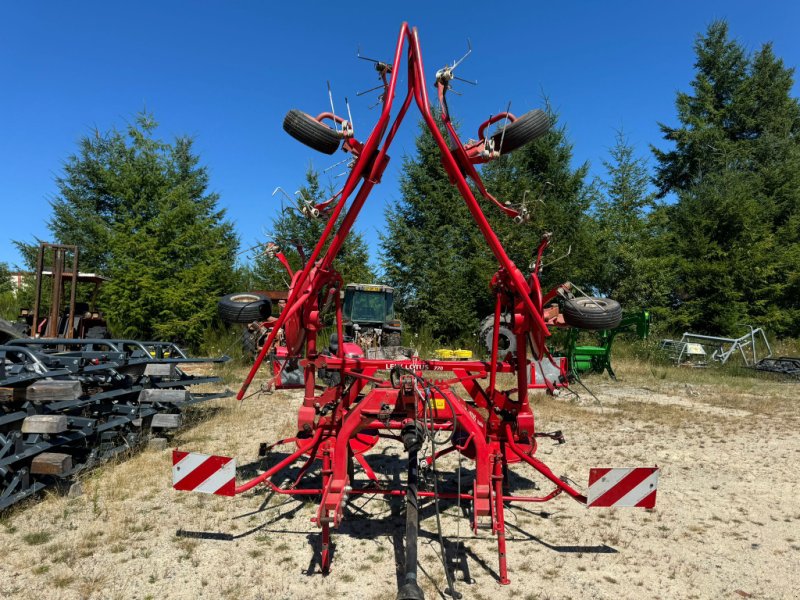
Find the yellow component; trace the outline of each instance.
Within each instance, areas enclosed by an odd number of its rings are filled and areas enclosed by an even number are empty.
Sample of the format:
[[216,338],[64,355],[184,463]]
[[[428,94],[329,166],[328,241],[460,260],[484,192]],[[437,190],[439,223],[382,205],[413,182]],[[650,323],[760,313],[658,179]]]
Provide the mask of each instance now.
[[377,292],[382,291],[382,290],[381,286],[377,285],[362,285],[360,291],[373,292]]
[[438,410],[444,410],[446,405],[444,397],[433,397],[428,401],[429,407]]
[[435,351],[437,358],[444,359],[450,359],[454,357],[454,351],[447,349],[439,349]]
[[473,355],[472,351],[468,350],[460,349],[456,349],[458,350],[453,351],[454,357],[460,359],[472,359]]

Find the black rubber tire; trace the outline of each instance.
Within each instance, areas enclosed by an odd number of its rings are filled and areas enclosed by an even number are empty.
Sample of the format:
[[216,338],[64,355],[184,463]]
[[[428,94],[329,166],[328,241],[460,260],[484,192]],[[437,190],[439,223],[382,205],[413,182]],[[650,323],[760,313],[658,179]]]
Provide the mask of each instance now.
[[252,292],[242,292],[225,295],[218,302],[218,310],[221,318],[228,323],[249,323],[255,321],[262,321],[271,315],[272,308],[270,299],[266,295]]
[[572,327],[589,330],[599,330],[612,329],[618,326],[622,318],[622,307],[617,301],[607,298],[595,298],[581,297],[567,300],[562,307],[565,322]]
[[0,345],[14,339],[27,337],[26,336],[22,327],[0,318]]
[[[515,354],[517,346],[517,339],[510,326],[510,316],[506,314],[501,315],[500,328],[498,336],[498,356],[501,360],[510,352]],[[479,338],[489,353],[492,351],[494,315],[490,315],[482,321],[479,332]]]
[[393,332],[384,334],[384,338],[383,345],[389,347],[393,347],[400,346],[402,341],[402,337],[400,332]]
[[292,109],[287,113],[283,123],[284,130],[295,139],[317,151],[330,155],[334,154],[339,147],[341,140],[336,131],[305,113],[296,109]]
[[532,141],[548,132],[551,124],[550,118],[545,112],[540,109],[535,109],[526,113],[505,127],[505,133],[504,137],[502,126],[492,137],[495,150],[500,150],[501,138],[502,140],[502,149],[501,154],[505,155]]
[[260,350],[259,342],[261,336],[260,331],[250,331],[244,327],[242,337],[242,346],[245,353],[250,356],[256,357]]
[[85,334],[86,338],[91,339],[109,339],[110,337],[108,330],[105,326],[93,326],[88,329]]

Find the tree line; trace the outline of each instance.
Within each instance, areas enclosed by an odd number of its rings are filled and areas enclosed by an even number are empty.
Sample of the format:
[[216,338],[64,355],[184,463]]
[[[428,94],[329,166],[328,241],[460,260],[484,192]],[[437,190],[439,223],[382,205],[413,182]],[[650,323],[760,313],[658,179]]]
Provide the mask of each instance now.
[[[544,288],[570,279],[586,292],[616,298],[626,309],[651,309],[665,330],[693,330],[716,334],[733,334],[747,324],[760,325],[780,336],[800,336],[800,104],[791,94],[794,70],[775,55],[770,43],[750,54],[730,36],[726,22],[715,22],[695,41],[695,75],[688,91],[676,94],[678,123],[659,125],[669,149],[652,148],[653,168],[620,131],[605,163],[605,175],[588,181],[588,163],[573,167],[572,148],[557,114],[549,110],[553,126],[548,134],[484,167],[481,175],[494,196],[515,204],[527,197],[534,218],[520,226],[512,223],[489,204],[483,208],[517,266],[528,266],[543,231],[553,232],[553,259],[571,254],[543,271]],[[406,319],[414,329],[428,329],[434,337],[455,338],[471,336],[481,318],[492,310],[489,283],[495,264],[456,190],[449,185],[431,135],[423,130],[417,139],[416,154],[406,159],[401,182],[401,198],[386,210],[388,229],[382,240],[382,265],[388,282],[399,290]]]
[[[155,136],[157,124],[151,115],[142,113],[122,131],[95,132],[81,139],[76,153],[66,159],[62,175],[55,179],[58,193],[51,202],[52,214],[47,224],[55,242],[79,246],[81,271],[102,273],[111,279],[100,290],[99,304],[115,337],[170,340],[192,346],[198,345],[215,317],[217,297],[227,292],[235,281],[234,264],[238,242],[233,226],[218,206],[219,195],[208,191],[208,173],[193,150],[191,138],[183,136],[168,144]],[[38,244],[19,241],[17,245],[30,269],[34,265]],[[33,304],[29,285],[19,302]]]
[[[573,166],[573,150],[564,124],[548,105],[552,126],[547,134],[481,168],[488,190],[504,201],[527,204],[531,220],[516,225],[487,202],[482,207],[515,264],[525,270],[544,231],[553,233],[543,277],[544,288],[569,280],[588,292],[618,299],[626,309],[650,308],[666,330],[690,329],[712,333],[733,333],[744,324],[760,325],[781,336],[800,336],[800,103],[791,95],[794,74],[766,43],[752,54],[730,36],[726,22],[714,22],[695,41],[695,73],[688,90],[676,94],[677,124],[660,124],[666,148],[650,147],[651,161],[619,131],[604,163],[604,175],[590,180],[588,163]],[[153,116],[143,113],[123,131],[95,132],[80,141],[77,152],[66,160],[48,226],[55,242],[79,245],[83,270],[95,270],[111,276],[99,299],[116,336],[170,339],[196,346],[214,323],[217,297],[238,289],[285,289],[288,283],[281,267],[258,247],[243,254],[233,226],[218,205],[219,196],[208,191],[208,174],[186,136],[167,143],[156,138]],[[413,154],[404,158],[399,199],[387,207],[378,263],[370,266],[368,248],[359,232],[352,233],[336,265],[347,283],[379,280],[396,288],[403,318],[409,327],[449,341],[471,337],[480,319],[494,308],[488,284],[496,264],[456,189],[449,183],[432,136],[422,127]],[[324,220],[307,218],[286,198],[284,209],[271,223],[270,241],[280,244],[295,269],[306,259],[324,227]],[[300,197],[316,203],[332,195],[309,169]],[[33,244],[17,242],[26,257],[32,258]]]

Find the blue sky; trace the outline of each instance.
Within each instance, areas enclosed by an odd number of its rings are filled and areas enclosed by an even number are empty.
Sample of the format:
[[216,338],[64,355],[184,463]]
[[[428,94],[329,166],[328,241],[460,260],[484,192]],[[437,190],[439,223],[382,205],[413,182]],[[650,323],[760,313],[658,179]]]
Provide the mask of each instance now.
[[[291,107],[315,113],[328,109],[326,80],[332,83],[338,113],[344,109],[343,97],[349,96],[358,138],[365,139],[378,116],[373,94],[357,98],[355,93],[378,84],[370,64],[356,59],[358,46],[365,55],[390,60],[402,20],[418,26],[429,83],[435,70],[461,56],[470,37],[474,51],[460,69],[460,76],[478,80],[478,87],[458,86],[463,96],[451,96],[450,111],[461,121],[464,137],[475,137],[478,124],[510,102],[517,115],[542,104],[542,93],[547,95],[567,126],[577,164],[589,160],[593,174],[600,174],[616,129],[623,128],[642,156],[649,156],[648,143],[661,144],[657,122],[675,123],[675,91],[687,90],[693,75],[693,40],[716,18],[728,19],[732,35],[752,51],[769,40],[788,66],[800,65],[800,3],[742,1],[584,2],[553,3],[419,2],[280,3],[249,1],[141,2],[6,2],[0,8],[0,214],[0,260],[14,265],[20,261],[11,240],[49,239],[46,223],[56,189],[54,180],[80,138],[94,128],[122,127],[144,107],[158,119],[162,138],[192,134],[203,163],[209,167],[211,189],[221,194],[221,203],[238,230],[243,248],[263,240],[281,203],[270,195],[277,185],[294,192],[310,163],[321,172],[344,156],[324,157],[293,140],[281,130],[282,118]],[[411,111],[391,150],[392,161],[382,184],[375,189],[357,224],[375,255],[386,203],[398,198],[397,179],[403,155],[412,152],[418,114]]]

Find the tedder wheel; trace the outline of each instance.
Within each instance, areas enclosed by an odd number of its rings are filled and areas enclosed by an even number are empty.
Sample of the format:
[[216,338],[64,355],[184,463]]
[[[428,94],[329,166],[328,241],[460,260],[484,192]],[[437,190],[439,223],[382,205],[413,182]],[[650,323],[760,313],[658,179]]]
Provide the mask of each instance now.
[[[501,317],[498,338],[498,355],[501,360],[509,353],[515,353],[517,348],[517,340],[515,335],[510,327],[511,323],[509,315],[503,314]],[[494,315],[489,315],[482,322],[479,331],[479,338],[489,353],[492,351]]]
[[570,326],[582,329],[595,330],[613,329],[619,325],[622,317],[622,307],[617,301],[606,298],[597,298],[581,297],[570,299],[564,302],[562,310],[565,322]]
[[248,323],[265,319],[271,315],[271,302],[268,296],[258,293],[247,292],[224,295],[218,302],[218,310],[221,317],[224,321],[231,323]]
[[502,138],[502,149],[501,154],[505,155],[515,150],[533,140],[547,133],[550,127],[550,119],[548,115],[540,109],[535,109],[526,113],[505,127],[505,134],[504,136],[502,126],[492,137],[495,149],[500,149],[501,140]]
[[306,113],[296,109],[292,109],[287,114],[283,123],[284,130],[297,140],[306,145],[320,152],[331,155],[335,153],[341,141],[338,133],[326,125],[318,121]]

